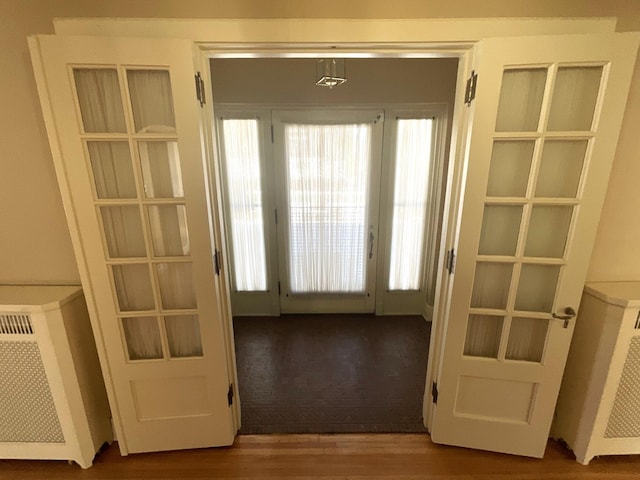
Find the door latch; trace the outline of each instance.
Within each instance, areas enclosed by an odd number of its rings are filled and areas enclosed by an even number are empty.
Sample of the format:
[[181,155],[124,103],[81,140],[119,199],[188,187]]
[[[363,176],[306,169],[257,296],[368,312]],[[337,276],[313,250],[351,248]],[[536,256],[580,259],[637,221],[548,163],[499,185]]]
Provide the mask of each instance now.
[[556,319],[559,319],[564,321],[563,326],[563,328],[568,328],[569,322],[572,318],[576,317],[576,311],[571,307],[566,307],[564,310],[564,315],[557,315],[556,313],[552,313],[552,317]]

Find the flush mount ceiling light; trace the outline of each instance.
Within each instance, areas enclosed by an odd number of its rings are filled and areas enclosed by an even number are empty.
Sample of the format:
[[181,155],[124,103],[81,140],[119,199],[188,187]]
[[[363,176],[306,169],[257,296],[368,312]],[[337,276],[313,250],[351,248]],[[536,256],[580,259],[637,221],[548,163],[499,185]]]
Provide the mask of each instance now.
[[322,59],[317,62],[316,67],[316,85],[332,88],[347,81],[346,75],[345,64],[345,59]]

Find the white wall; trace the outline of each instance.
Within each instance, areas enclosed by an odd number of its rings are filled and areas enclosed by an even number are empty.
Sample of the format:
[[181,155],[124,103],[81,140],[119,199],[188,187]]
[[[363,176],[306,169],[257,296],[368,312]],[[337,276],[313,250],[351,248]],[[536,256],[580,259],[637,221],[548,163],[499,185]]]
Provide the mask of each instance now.
[[[0,0],[0,233],[0,283],[79,283],[79,277],[75,263],[43,125],[26,43],[26,35],[51,32],[53,17],[267,18],[399,18],[577,16],[614,16],[619,18],[618,30],[640,30],[640,2],[625,0],[540,0],[527,2],[510,0],[429,0],[326,0],[319,2],[292,0],[166,0],[113,0],[105,1],[67,0]],[[637,64],[629,103],[589,275],[591,280],[640,279],[640,248],[636,247],[640,232],[637,208],[637,185],[640,181],[640,135],[636,134],[640,119],[640,68]]]

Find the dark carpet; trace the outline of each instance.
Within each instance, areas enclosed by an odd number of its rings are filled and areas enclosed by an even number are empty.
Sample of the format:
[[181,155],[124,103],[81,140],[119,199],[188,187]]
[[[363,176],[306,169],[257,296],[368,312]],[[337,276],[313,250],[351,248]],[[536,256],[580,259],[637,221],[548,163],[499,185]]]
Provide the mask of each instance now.
[[242,434],[279,433],[423,432],[422,411],[430,330],[430,323],[418,316],[336,315],[284,315],[280,317],[234,317],[236,351],[242,418]]

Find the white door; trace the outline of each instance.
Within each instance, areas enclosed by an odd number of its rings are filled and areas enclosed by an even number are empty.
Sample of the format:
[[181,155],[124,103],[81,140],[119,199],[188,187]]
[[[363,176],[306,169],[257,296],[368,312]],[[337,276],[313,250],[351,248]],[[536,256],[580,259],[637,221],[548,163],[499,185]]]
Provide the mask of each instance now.
[[32,55],[58,176],[99,349],[121,452],[128,453],[225,445],[232,444],[235,432],[230,405],[230,389],[220,292],[212,252],[212,224],[207,196],[207,182],[200,135],[200,109],[193,77],[192,46],[189,41],[85,37],[39,36],[31,41]]
[[476,97],[471,104],[471,130],[466,155],[468,161],[451,299],[437,386],[437,400],[431,432],[434,442],[537,457],[543,456],[575,320],[569,309],[577,310],[623,114],[638,42],[635,34],[492,39],[480,42],[476,60],[477,86]]
[[280,309],[285,313],[373,312],[375,307],[375,277],[376,273],[380,170],[383,112],[375,110],[345,110],[303,111],[273,111],[275,161],[277,166],[276,182],[278,249],[280,280]]

